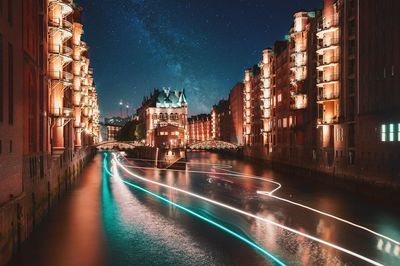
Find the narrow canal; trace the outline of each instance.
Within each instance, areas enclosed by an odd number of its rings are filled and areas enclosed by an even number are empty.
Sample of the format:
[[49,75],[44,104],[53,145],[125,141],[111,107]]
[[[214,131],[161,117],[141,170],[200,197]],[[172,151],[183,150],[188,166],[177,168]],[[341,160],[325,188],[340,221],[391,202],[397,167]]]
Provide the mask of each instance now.
[[[184,171],[154,169],[152,162],[113,157],[111,153],[99,154],[82,175],[81,180],[75,189],[52,211],[15,258],[11,265],[276,265],[280,263],[288,265],[367,265],[374,262],[386,265],[400,265],[400,246],[396,243],[400,238],[400,213],[379,205],[367,205],[351,195],[304,181],[300,178],[281,174],[251,162],[206,152],[194,152],[189,154],[189,163]],[[360,228],[361,224],[371,231]],[[234,210],[223,207],[230,205]],[[274,192],[270,194],[259,191]]]

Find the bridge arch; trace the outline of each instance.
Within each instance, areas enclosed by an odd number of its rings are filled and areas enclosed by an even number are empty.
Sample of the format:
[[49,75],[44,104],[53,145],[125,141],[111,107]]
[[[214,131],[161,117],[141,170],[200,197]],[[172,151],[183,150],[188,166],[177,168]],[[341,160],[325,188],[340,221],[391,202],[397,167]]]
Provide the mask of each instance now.
[[113,149],[116,147],[119,149],[132,149],[140,145],[136,144],[138,143],[130,142],[111,141],[106,141],[104,142],[98,143],[98,144],[94,146],[99,150],[106,150]]
[[188,148],[194,150],[237,150],[239,147],[236,145],[228,142],[216,140],[210,140],[206,141],[198,142],[188,145]]

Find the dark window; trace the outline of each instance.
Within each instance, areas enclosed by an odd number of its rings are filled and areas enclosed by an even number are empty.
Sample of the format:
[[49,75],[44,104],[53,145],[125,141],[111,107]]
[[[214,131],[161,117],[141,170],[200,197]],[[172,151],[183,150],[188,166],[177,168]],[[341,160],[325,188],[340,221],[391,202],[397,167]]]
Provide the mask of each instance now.
[[13,90],[14,85],[13,82],[13,48],[11,44],[8,44],[8,68],[9,66],[8,73],[9,90],[8,95],[8,112],[9,124],[13,124],[14,113]]
[[9,145],[9,152],[12,153],[13,149],[13,144],[12,140],[10,140]]
[[[0,139],[0,156],[2,152],[2,141]],[[0,3],[1,3],[1,2],[0,1]]]
[[[1,34],[0,35],[0,122],[3,122],[3,111],[4,101],[3,97],[4,91],[3,73],[4,69],[3,56],[3,38]],[[0,3],[2,3],[1,0]]]
[[8,21],[11,26],[13,22],[13,5],[12,7],[13,0],[8,0]]

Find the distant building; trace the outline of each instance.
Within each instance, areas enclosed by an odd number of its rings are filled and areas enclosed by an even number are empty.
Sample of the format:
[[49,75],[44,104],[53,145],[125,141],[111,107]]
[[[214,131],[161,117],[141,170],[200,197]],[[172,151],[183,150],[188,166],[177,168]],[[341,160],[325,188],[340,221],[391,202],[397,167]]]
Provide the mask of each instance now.
[[211,115],[209,114],[198,114],[200,115],[193,116],[188,119],[188,129],[189,143],[194,143],[203,141],[207,141],[212,139],[211,130]]
[[213,106],[211,113],[211,133],[212,139],[217,140],[225,141],[229,142],[230,140],[231,121],[230,114],[229,105],[229,101],[225,100],[220,100],[217,104]]
[[112,117],[110,118],[104,118],[104,125],[106,128],[107,135],[106,140],[109,141],[115,140],[118,132],[126,123],[130,121],[131,118],[127,117],[128,118],[116,117]]
[[260,67],[258,65],[254,65],[252,68],[245,71],[244,84],[244,144],[245,148],[244,151],[246,155],[253,156],[257,156],[262,157],[264,153],[263,144],[263,122],[262,117],[263,113],[261,108],[263,103],[263,95],[261,73]]
[[229,142],[241,146],[243,145],[243,89],[244,85],[242,82],[238,82],[231,90],[229,96],[229,105],[231,121],[230,139]]
[[185,93],[184,91],[172,91],[169,89],[164,89],[161,91],[155,91],[151,98],[144,102],[146,104],[143,108],[139,108],[141,111],[140,117],[145,119],[146,131],[146,145],[168,148],[176,148],[185,146],[188,140],[187,123],[188,105]]

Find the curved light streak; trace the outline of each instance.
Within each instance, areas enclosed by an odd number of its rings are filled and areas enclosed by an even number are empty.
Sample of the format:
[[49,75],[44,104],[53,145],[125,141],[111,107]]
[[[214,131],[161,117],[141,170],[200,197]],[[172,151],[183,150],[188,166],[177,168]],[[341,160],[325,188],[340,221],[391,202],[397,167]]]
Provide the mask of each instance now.
[[[142,187],[124,180],[118,175],[113,175],[109,170],[106,165],[107,165],[106,156],[103,161],[104,169],[109,175],[114,177],[118,179],[124,183],[136,189],[146,193],[163,201],[175,207],[196,217],[218,228],[239,239],[254,248],[261,253],[266,256],[279,265],[283,266],[287,265],[276,257],[255,243],[237,233],[222,225],[212,220],[193,211],[181,205],[176,203],[153,192]],[[115,162],[113,159],[112,163],[115,164]]]
[[164,187],[192,196],[230,210],[239,213],[259,220],[273,225],[288,231],[320,243],[338,250],[358,258],[371,264],[375,265],[384,266],[380,263],[350,250],[340,246],[316,237],[302,232],[292,228],[284,225],[265,218],[253,214],[231,206],[208,198],[179,188],[168,185],[142,177],[130,171],[124,166],[119,162],[115,154],[113,152],[114,160],[118,165],[121,168],[127,173],[132,176],[143,181],[158,185]]
[[[214,174],[231,176],[243,178],[244,177],[263,181],[275,184],[277,187],[270,191],[257,191],[257,194],[270,197],[293,205],[307,209],[314,212],[331,218],[342,222],[360,229],[368,232],[374,235],[385,239],[397,245],[400,245],[400,241],[394,239],[379,233],[359,224],[354,223],[350,221],[334,215],[311,207],[288,199],[273,195],[273,193],[279,190],[282,186],[280,183],[267,178],[249,175],[245,175],[235,171],[229,170],[226,168],[231,168],[231,166],[214,164],[201,163],[199,164],[209,165],[216,169],[220,169],[229,173],[217,173],[208,171],[188,170],[184,171],[191,173]],[[160,170],[182,172],[182,170],[170,169],[157,169]],[[148,167],[140,167],[141,169],[145,169],[154,170],[154,168]],[[187,163],[194,165],[198,163]],[[130,162],[127,160],[128,164]],[[137,167],[136,165],[132,167]]]

